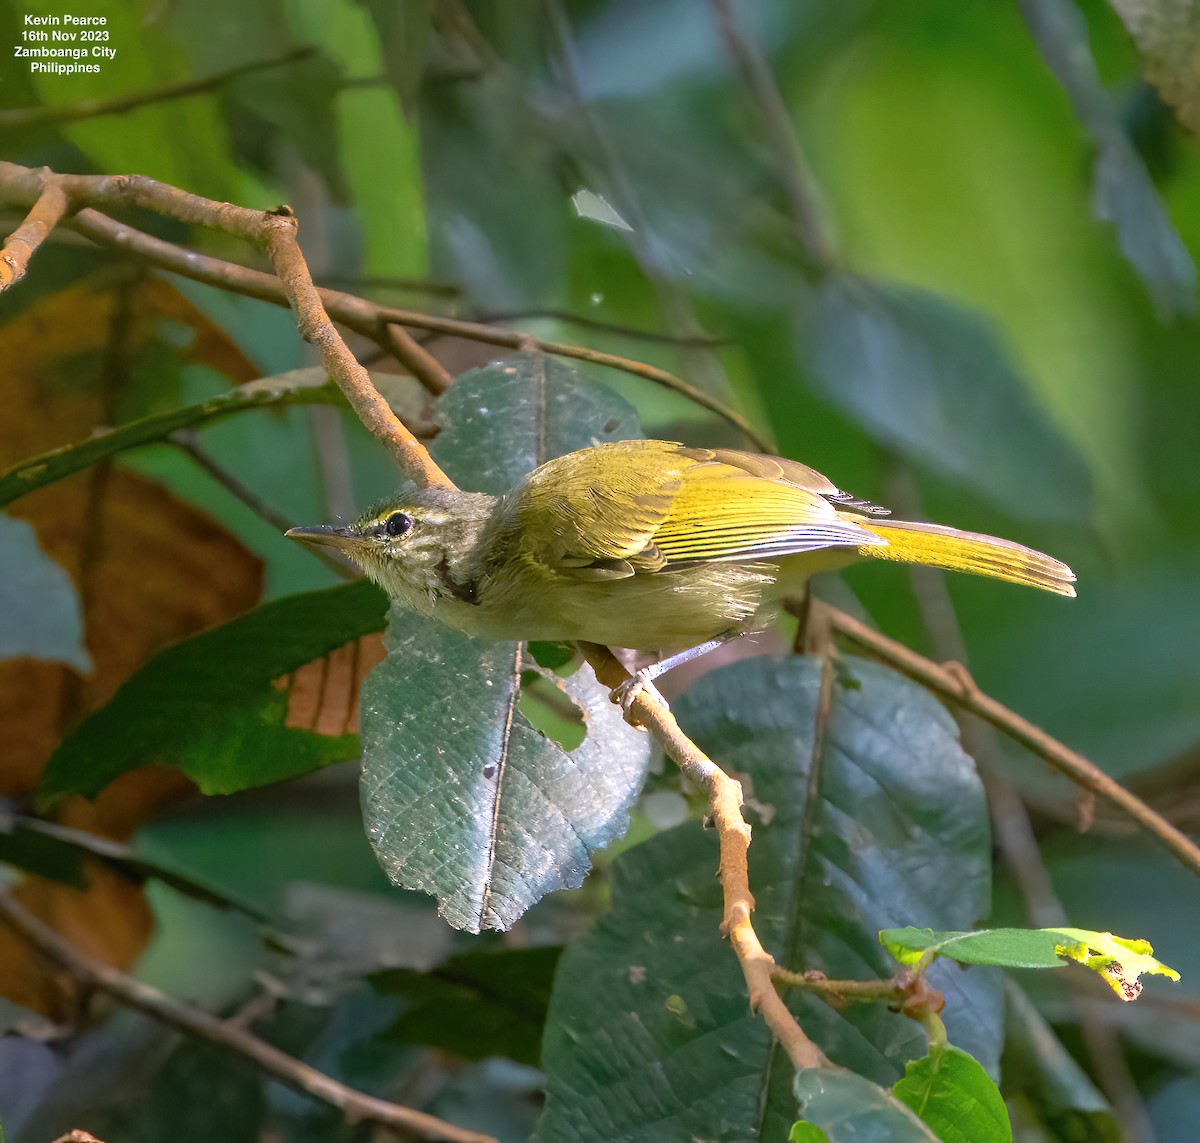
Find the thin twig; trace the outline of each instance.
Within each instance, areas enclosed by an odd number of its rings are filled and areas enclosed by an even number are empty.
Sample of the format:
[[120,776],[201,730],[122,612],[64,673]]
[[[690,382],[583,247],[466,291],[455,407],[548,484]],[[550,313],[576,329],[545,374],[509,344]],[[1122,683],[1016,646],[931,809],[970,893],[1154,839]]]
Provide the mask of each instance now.
[[[719,870],[724,898],[724,915],[721,928],[729,938],[746,980],[752,1010],[759,1011],[796,1068],[820,1067],[827,1061],[819,1049],[805,1034],[774,987],[772,976],[777,964],[760,942],[750,920],[755,904],[750,890],[747,854],[752,830],[741,813],[742,786],[702,753],[682,731],[667,706],[651,691],[644,688],[630,705],[626,720],[651,732],[682,772],[708,793],[710,816],[718,835],[720,854]],[[603,685],[615,690],[631,677],[607,647],[581,642],[580,649]]]
[[0,921],[10,927],[46,958],[62,967],[80,982],[183,1032],[221,1046],[244,1057],[282,1083],[339,1109],[350,1122],[371,1122],[408,1131],[422,1139],[458,1143],[497,1143],[494,1137],[455,1126],[426,1113],[359,1092],[287,1054],[243,1028],[220,1020],[204,1010],[182,1003],[158,989],[80,951],[6,893],[0,891]]
[[213,91],[246,74],[286,65],[314,55],[317,49],[311,47],[300,47],[274,59],[243,64],[211,76],[164,87],[156,90],[102,99],[85,100],[77,103],[0,110],[0,127],[22,127],[71,122],[127,112],[143,106],[171,101]]
[[9,235],[0,251],[0,293],[24,277],[30,259],[43,242],[59,223],[70,208],[70,200],[61,188],[49,183],[41,192],[21,224]]
[[1183,864],[1193,872],[1200,875],[1200,847],[1158,813],[1090,761],[979,689],[965,672],[937,664],[878,632],[846,613],[823,604],[834,631],[874,654],[927,688],[980,717],[1066,775],[1071,781],[1116,805],[1153,836]]
[[776,154],[776,166],[803,251],[814,269],[829,267],[834,257],[833,243],[821,206],[821,198],[815,177],[798,140],[788,109],[768,63],[757,46],[739,29],[730,0],[711,0],[721,37],[762,117],[763,123]]

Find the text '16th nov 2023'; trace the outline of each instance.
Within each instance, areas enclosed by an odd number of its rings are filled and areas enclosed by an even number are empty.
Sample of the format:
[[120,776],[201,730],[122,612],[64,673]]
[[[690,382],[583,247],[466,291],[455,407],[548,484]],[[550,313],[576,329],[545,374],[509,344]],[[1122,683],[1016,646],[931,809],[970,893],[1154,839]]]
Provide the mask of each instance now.
[[65,13],[38,15],[25,14],[13,50],[13,58],[26,64],[30,73],[63,76],[99,73],[117,59],[117,48],[111,41],[107,16],[81,15]]

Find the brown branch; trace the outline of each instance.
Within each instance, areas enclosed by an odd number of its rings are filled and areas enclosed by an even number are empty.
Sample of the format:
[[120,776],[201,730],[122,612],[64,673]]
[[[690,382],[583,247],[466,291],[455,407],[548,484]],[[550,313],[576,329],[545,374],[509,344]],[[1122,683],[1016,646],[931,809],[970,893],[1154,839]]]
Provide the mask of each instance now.
[[401,325],[394,323],[384,323],[382,329],[394,355],[429,392],[436,396],[446,392],[453,382],[453,377],[445,367]]
[[[72,227],[96,241],[120,248],[151,264],[196,281],[279,305],[288,305],[290,300],[280,282],[273,275],[198,253],[154,237],[88,207],[110,209],[137,206],[258,242],[264,215],[260,212],[204,199],[140,176],[94,176],[60,175],[0,161],[0,200],[22,205],[34,204],[47,181],[60,185],[74,205],[84,206],[71,221]],[[634,360],[571,344],[546,340],[489,325],[379,305],[340,291],[317,289],[317,297],[330,317],[393,352],[381,329],[389,323],[516,350],[533,347],[550,354],[615,369],[662,386],[711,411],[739,429],[754,445],[764,451],[773,451],[770,444],[744,416],[668,371]]]
[[[644,688],[631,703],[626,720],[651,732],[687,777],[708,792],[710,816],[718,834],[720,854],[719,870],[724,900],[722,930],[729,938],[745,977],[752,1011],[759,1011],[796,1068],[820,1067],[827,1061],[819,1049],[805,1034],[774,987],[772,975],[777,965],[761,944],[750,920],[755,904],[750,890],[747,853],[752,833],[741,812],[742,786],[702,753],[682,731],[665,703],[652,690]],[[613,691],[631,678],[609,649],[596,644],[579,643],[580,648],[601,683]]]
[[21,224],[9,235],[0,251],[0,293],[24,277],[30,259],[43,242],[63,218],[70,208],[69,197],[58,187],[52,184],[44,187]]
[[733,14],[731,0],[711,0],[720,33],[727,51],[734,62],[753,101],[757,104],[769,139],[777,154],[777,171],[787,197],[789,209],[803,250],[815,270],[832,265],[834,257],[833,242],[821,208],[821,196],[812,170],[800,145],[786,104],[769,66],[757,45],[742,33]]
[[314,55],[317,49],[311,47],[301,47],[274,59],[243,64],[214,75],[161,88],[157,90],[103,99],[93,99],[71,104],[0,110],[0,127],[22,127],[64,123],[122,113],[147,105],[171,101],[215,90],[243,75],[289,64]]
[[1200,874],[1200,847],[1158,813],[1090,761],[977,688],[964,671],[939,665],[881,634],[845,612],[824,605],[834,631],[882,659],[923,686],[982,718],[1007,736],[1020,743],[1078,785],[1116,805],[1147,831],[1192,872]]
[[293,308],[302,338],[317,348],[325,369],[342,390],[355,413],[372,434],[390,449],[406,476],[422,487],[438,486],[453,487],[452,482],[375,388],[366,369],[358,362],[332,324],[312,279],[297,240],[298,222],[287,207],[262,216],[260,240],[269,253],[278,278]]
[[[382,326],[392,324],[515,350],[532,347],[555,356],[579,360],[630,374],[664,387],[705,408],[739,429],[754,445],[764,451],[773,451],[770,444],[744,416],[669,372],[635,360],[571,344],[536,338],[524,333],[485,324],[374,304],[354,295],[327,289],[317,291],[331,317],[358,333],[378,341]],[[84,209],[72,219],[72,226],[92,239],[124,250],[160,268],[203,283],[277,305],[287,305],[287,299],[277,279],[272,275],[185,249],[149,235],[92,210]],[[384,340],[383,346],[390,354],[391,346]],[[0,163],[0,186],[4,166]]]
[[284,1084],[339,1109],[350,1122],[370,1122],[407,1131],[419,1138],[454,1143],[497,1143],[494,1137],[455,1126],[426,1113],[359,1092],[291,1056],[239,1026],[221,1020],[201,1009],[183,1004],[162,991],[81,952],[5,892],[0,892],[0,923],[6,924],[51,962],[56,963],[88,987],[107,994],[122,1004],[143,1012],[162,1023],[241,1055]]
[[288,207],[267,213],[209,200],[142,176],[86,176],[57,174],[44,169],[36,171],[0,162],[0,186],[14,195],[34,194],[38,201],[50,191],[65,195],[70,204],[112,207],[138,206],[190,223],[221,230],[262,245],[270,255],[282,292],[293,309],[302,337],[316,346],[329,376],[337,383],[363,424],[393,453],[406,476],[420,486],[453,485],[374,387],[366,370],[353,355],[328,317],[296,239],[298,224]]

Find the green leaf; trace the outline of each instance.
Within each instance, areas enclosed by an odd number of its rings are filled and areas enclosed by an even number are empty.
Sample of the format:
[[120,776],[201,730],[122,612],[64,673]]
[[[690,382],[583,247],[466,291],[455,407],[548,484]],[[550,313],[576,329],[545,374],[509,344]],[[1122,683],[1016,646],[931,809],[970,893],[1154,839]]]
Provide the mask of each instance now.
[[62,662],[85,674],[92,670],[91,659],[84,645],[83,618],[79,599],[73,582],[61,566],[42,551],[34,528],[25,521],[0,515],[0,660],[26,658]]
[[1039,406],[991,328],[980,317],[929,292],[841,274],[830,277],[819,289],[806,318],[800,351],[809,361],[813,381],[832,404],[851,416],[880,443],[899,450],[1021,517],[1085,519],[1091,511],[1090,475],[1078,452]]
[[356,735],[325,736],[285,725],[289,697],[276,683],[306,663],[383,626],[386,603],[380,591],[366,582],[357,583],[293,596],[263,606],[213,630],[196,635],[165,650],[131,677],[107,705],[90,715],[69,734],[47,764],[41,787],[41,798],[49,802],[72,793],[92,797],[122,772],[152,764],[174,765],[193,779],[204,793],[229,793],[288,778],[357,753]]
[[1056,968],[1072,959],[1098,973],[1123,1000],[1134,1000],[1141,992],[1138,976],[1145,974],[1163,975],[1175,981],[1179,981],[1179,974],[1153,957],[1153,949],[1147,940],[1117,937],[1110,933],[1069,928],[1032,930],[1010,928],[967,932],[937,932],[927,929],[906,928],[881,931],[880,941],[896,959],[905,964],[916,964],[942,955],[962,963],[1027,968]]
[[907,1064],[905,1075],[892,1088],[893,1095],[913,1111],[945,1143],[1012,1143],[1013,1135],[1003,1098],[995,1084],[981,1065],[969,1054],[952,1045],[929,1051],[929,1055]]
[[1087,1139],[1096,1143],[1118,1143],[1122,1135],[1110,1105],[1066,1049],[1026,994],[1009,979],[1006,983],[1006,1034],[1002,1066],[1006,1095],[1020,1097],[1029,1104],[1035,1117],[1045,1125],[1050,1139]]
[[1162,315],[1175,317],[1196,311],[1197,270],[1191,255],[1176,231],[1139,154],[1125,132],[1115,102],[1101,84],[1091,50],[1086,19],[1073,0],[1026,0],[1021,9],[1046,62],[1068,93],[1076,115],[1095,148],[1093,206],[1096,216],[1114,225],[1121,253],[1144,281]]
[[547,460],[600,442],[642,438],[634,408],[612,390],[587,380],[578,371],[540,353],[517,356],[462,374],[439,402],[436,419],[441,430],[434,443],[433,455],[462,488],[498,495],[511,489],[528,473]]
[[808,1068],[796,1073],[794,1089],[806,1121],[822,1129],[831,1143],[934,1143],[938,1138],[907,1106],[886,1090],[863,1077],[841,1068]]
[[474,950],[452,958],[433,970],[425,973],[407,969],[390,969],[372,975],[371,982],[376,991],[405,997],[410,1004],[387,1034],[401,1041],[439,1048],[472,1060],[501,1055],[535,1067],[539,1061],[542,1035],[554,972],[562,950],[558,945],[523,949]]
[[363,754],[362,799],[367,832],[382,867],[395,884],[437,896],[441,914],[453,926],[476,933],[484,928],[506,929],[547,892],[580,886],[590,867],[590,854],[625,832],[630,806],[641,786],[649,756],[649,739],[629,726],[587,666],[560,685],[583,714],[588,733],[580,747],[568,753],[536,731],[517,710],[522,671],[532,664],[524,644],[478,640],[411,613],[394,612],[389,629],[387,659],[374,670],[364,686],[362,709]]
[[798,1122],[793,1125],[788,1137],[788,1143],[830,1143],[828,1135],[818,1127],[812,1124],[802,1122]]
[[1056,951],[1063,938],[1055,931],[1008,928],[962,932],[938,932],[910,927],[882,931],[878,937],[888,952],[903,964],[916,964],[928,955],[945,956],[962,963],[1024,968],[1060,968],[1065,963]]
[[[389,626],[388,657],[371,675],[364,689],[362,719],[364,742],[363,803],[368,835],[384,870],[395,884],[436,895],[442,915],[454,926],[471,931],[509,927],[545,893],[582,884],[593,852],[625,832],[630,804],[641,785],[649,755],[649,739],[628,726],[588,668],[555,683],[582,713],[587,733],[581,746],[568,752],[536,731],[518,708],[522,672],[536,664],[525,644],[474,639],[413,614],[394,611]],[[439,402],[435,458],[462,487],[495,493],[506,491],[541,462],[600,440],[639,435],[632,408],[615,394],[538,353],[463,374]]]
[[[766,948],[789,969],[818,969],[835,978],[887,977],[895,967],[876,940],[873,921],[937,914],[971,920],[988,910],[991,844],[979,780],[947,712],[922,690],[883,667],[850,657],[829,682],[829,715],[823,734],[816,729],[823,674],[820,661],[798,658],[777,662],[763,657],[713,671],[675,703],[683,729],[752,793],[753,842],[749,858],[757,931]],[[587,938],[568,946],[556,977],[543,1055],[548,1102],[538,1138],[545,1141],[632,1138],[649,1122],[657,1132],[646,1139],[736,1141],[784,1138],[796,1117],[788,1064],[761,1018],[748,1012],[744,978],[720,930],[722,907],[715,836],[690,821],[638,845],[613,862],[613,908]],[[799,989],[785,994],[802,1027],[835,1062],[888,1086],[898,1078],[904,1060],[926,1054],[925,1036],[915,1024],[877,1004],[836,1008]],[[946,995],[949,1033],[985,1061],[995,1062],[1000,1034],[999,981],[945,967],[935,983]]]
[[305,369],[254,382],[194,405],[151,416],[95,434],[82,440],[24,460],[0,473],[0,506],[91,465],[131,448],[160,441],[178,430],[195,427],[248,409],[277,406],[338,403],[341,399],[335,386],[325,380],[325,371]]

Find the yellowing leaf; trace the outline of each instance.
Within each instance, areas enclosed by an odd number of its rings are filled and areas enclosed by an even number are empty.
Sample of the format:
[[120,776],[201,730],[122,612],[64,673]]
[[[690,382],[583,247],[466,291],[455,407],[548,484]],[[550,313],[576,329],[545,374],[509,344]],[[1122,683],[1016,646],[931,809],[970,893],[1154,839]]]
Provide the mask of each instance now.
[[1180,978],[1179,973],[1158,961],[1153,955],[1153,948],[1147,940],[1122,938],[1111,933],[1074,929],[1061,929],[1056,932],[1075,941],[1055,946],[1058,955],[1078,962],[1098,973],[1122,1000],[1131,1001],[1139,997],[1142,987],[1138,978],[1144,974],[1164,975],[1177,982]]

